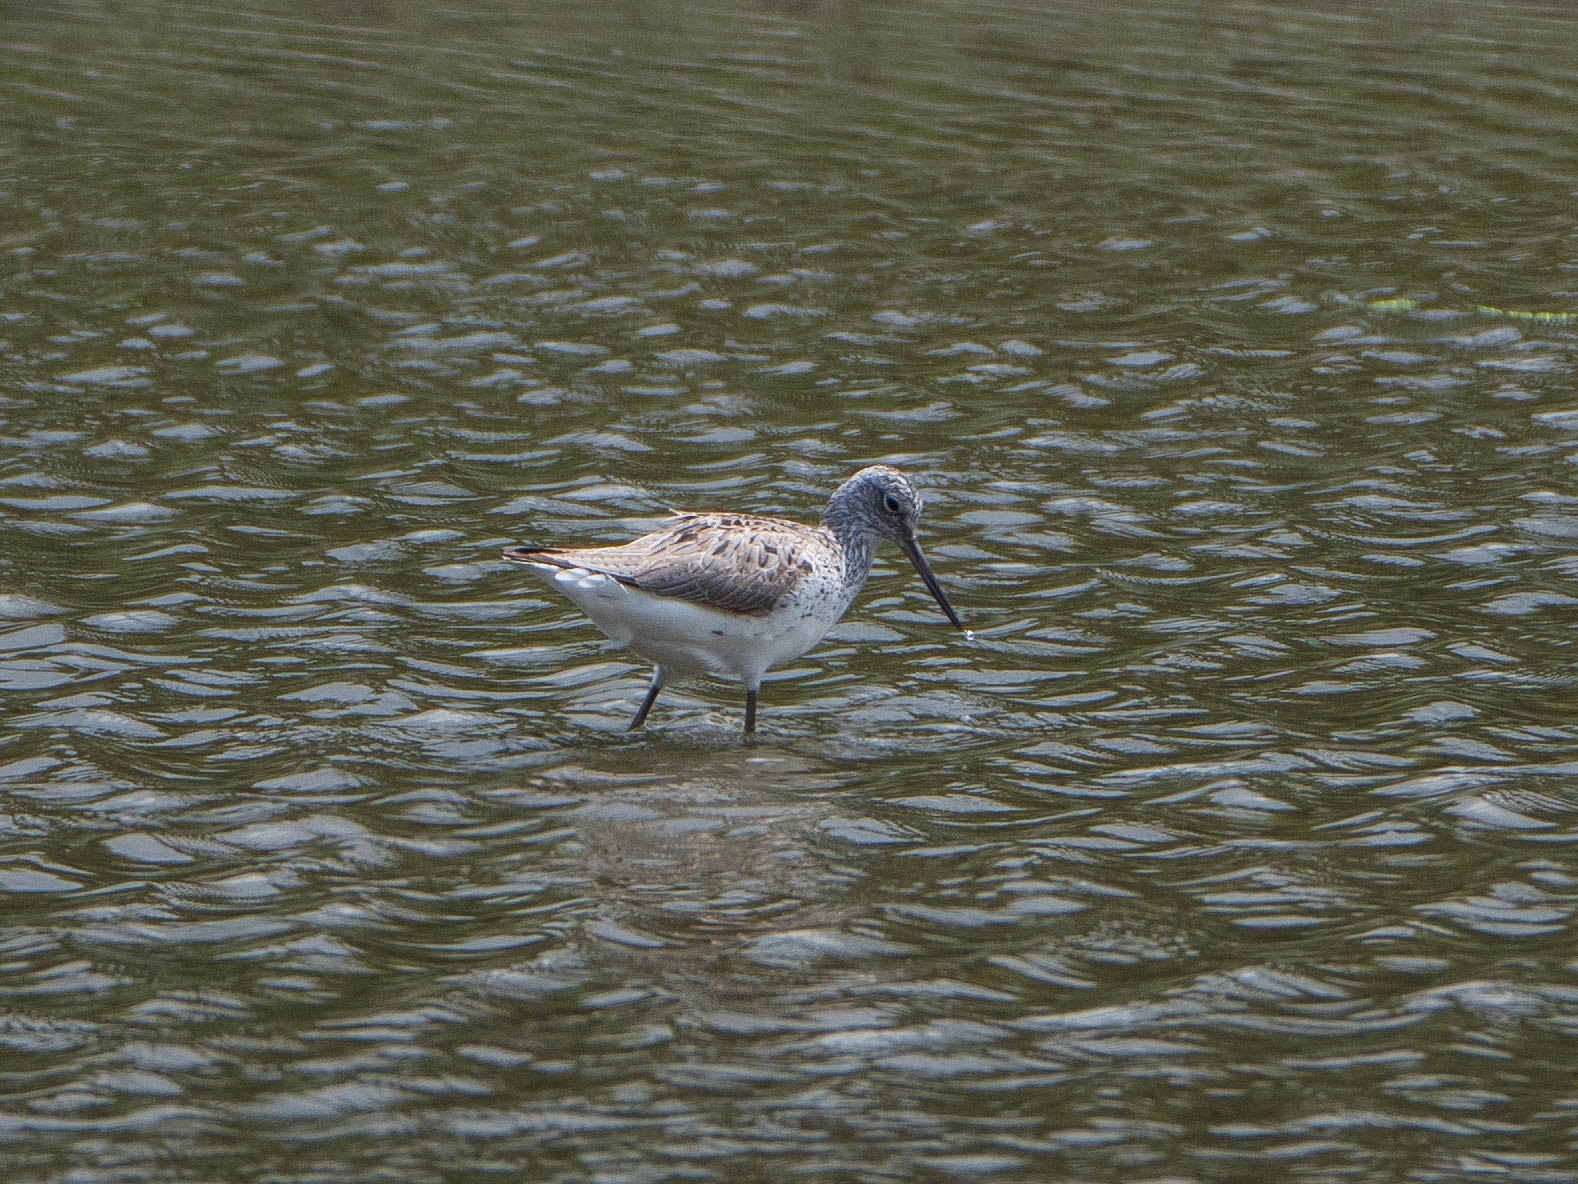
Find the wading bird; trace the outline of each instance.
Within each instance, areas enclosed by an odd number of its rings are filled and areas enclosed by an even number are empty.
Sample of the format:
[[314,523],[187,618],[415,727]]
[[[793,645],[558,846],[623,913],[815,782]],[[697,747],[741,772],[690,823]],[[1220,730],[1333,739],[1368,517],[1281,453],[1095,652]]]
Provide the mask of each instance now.
[[573,601],[608,638],[656,665],[647,693],[629,728],[640,729],[664,684],[704,673],[737,677],[746,689],[745,733],[754,732],[759,687],[767,669],[807,652],[845,613],[869,576],[876,541],[887,538],[903,550],[951,624],[964,628],[933,574],[914,534],[923,500],[911,482],[895,468],[880,465],[862,469],[839,486],[829,499],[820,525],[735,513],[680,514],[662,528],[621,545],[592,548],[510,548],[503,558],[527,566]]

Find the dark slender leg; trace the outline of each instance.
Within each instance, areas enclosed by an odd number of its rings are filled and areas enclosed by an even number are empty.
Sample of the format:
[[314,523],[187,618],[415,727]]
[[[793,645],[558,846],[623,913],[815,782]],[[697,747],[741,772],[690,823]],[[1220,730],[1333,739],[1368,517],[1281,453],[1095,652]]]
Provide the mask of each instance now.
[[627,730],[638,730],[642,727],[663,685],[663,672],[661,668],[655,668],[646,697]]
[[755,733],[755,726],[758,690],[746,689],[746,710],[744,728],[746,734]]

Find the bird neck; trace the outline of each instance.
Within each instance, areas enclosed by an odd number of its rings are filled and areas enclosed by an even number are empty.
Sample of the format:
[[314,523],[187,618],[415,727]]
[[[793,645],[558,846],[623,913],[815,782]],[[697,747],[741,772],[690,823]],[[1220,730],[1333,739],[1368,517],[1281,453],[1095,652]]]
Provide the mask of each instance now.
[[841,497],[836,493],[829,503],[824,516],[825,527],[835,538],[843,555],[846,586],[857,591],[868,577],[872,565],[877,535],[868,519],[858,511],[852,499]]

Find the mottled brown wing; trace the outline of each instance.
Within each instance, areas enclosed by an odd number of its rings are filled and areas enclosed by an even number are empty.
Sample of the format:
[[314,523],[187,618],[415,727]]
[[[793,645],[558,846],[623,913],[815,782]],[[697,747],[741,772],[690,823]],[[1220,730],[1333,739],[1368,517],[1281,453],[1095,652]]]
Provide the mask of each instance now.
[[745,515],[682,515],[663,528],[621,546],[574,550],[551,549],[534,553],[536,560],[600,572],[628,585],[656,595],[673,597],[723,611],[749,615],[767,614],[812,567],[806,553],[818,543],[812,528],[781,520]]

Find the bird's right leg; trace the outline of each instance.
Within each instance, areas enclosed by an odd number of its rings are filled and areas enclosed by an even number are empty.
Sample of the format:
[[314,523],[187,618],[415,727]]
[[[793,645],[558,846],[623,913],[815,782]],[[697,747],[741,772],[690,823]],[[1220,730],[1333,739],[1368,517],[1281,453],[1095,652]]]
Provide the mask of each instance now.
[[662,667],[655,667],[647,694],[639,709],[627,730],[637,730],[643,727],[646,718],[664,684],[664,673]]

